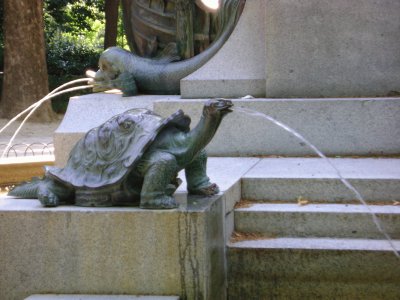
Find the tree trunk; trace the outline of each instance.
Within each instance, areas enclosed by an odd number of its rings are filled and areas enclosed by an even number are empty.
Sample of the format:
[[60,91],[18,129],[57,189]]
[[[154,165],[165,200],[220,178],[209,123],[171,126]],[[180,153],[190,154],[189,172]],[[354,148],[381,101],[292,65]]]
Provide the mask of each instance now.
[[116,46],[118,29],[118,16],[119,0],[106,0],[105,3],[105,17],[106,21],[105,28],[104,49],[106,49],[113,46]]
[[175,3],[176,11],[177,37],[176,37],[178,48],[179,53],[182,59],[186,59],[190,58],[194,56],[194,32],[193,28],[194,4],[194,0],[176,0]]
[[[25,109],[48,93],[48,80],[45,45],[44,35],[43,4],[43,0],[4,0],[4,72],[2,96],[0,104],[0,112],[2,117],[11,118]],[[52,111],[50,102],[46,102],[32,116],[30,120],[46,122],[55,119],[55,113]]]

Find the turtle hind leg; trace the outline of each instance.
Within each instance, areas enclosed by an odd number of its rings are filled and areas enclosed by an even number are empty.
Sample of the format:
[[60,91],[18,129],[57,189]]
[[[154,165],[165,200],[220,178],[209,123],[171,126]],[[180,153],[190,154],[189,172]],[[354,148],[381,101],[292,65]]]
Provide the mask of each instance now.
[[182,180],[180,178],[176,177],[167,185],[166,192],[166,194],[171,196],[175,193],[178,188],[182,183]]
[[123,182],[119,191],[112,193],[111,198],[112,196],[112,202],[113,206],[140,206],[140,196],[141,190],[143,183],[143,178],[131,173],[124,182]]
[[38,188],[38,193],[37,197],[43,206],[48,207],[55,207],[61,204],[73,204],[74,194],[73,189],[69,188],[62,184],[49,178],[45,178],[40,184]]
[[175,157],[168,153],[153,153],[150,158],[146,160],[144,164],[148,165],[148,166],[144,173],[144,180],[141,193],[140,207],[147,209],[171,209],[176,208],[179,206],[175,199],[172,196],[169,186],[176,176],[177,170],[177,163]]
[[217,184],[210,182],[210,180],[206,173],[207,158],[207,154],[205,150],[202,150],[185,169],[185,173],[187,181],[188,191],[191,194],[198,195],[211,196],[219,193],[219,188]]
[[45,176],[43,178],[39,178],[35,177],[29,182],[25,182],[21,184],[14,187],[8,194],[9,196],[13,196],[18,198],[37,199],[40,201],[43,206],[50,207],[58,206],[60,204],[74,204],[74,190],[59,182]]

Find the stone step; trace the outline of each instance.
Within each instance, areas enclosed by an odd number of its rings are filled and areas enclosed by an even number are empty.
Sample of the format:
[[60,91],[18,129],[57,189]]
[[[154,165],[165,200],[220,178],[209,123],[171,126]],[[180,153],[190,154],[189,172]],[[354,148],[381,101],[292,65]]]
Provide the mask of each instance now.
[[[287,202],[296,201],[301,197],[309,201],[340,202],[358,201],[355,193],[345,186],[338,176],[337,172],[326,160],[319,158],[264,158],[242,177],[242,198],[250,200],[275,200]],[[386,201],[391,202],[400,200],[400,159],[396,158],[333,158],[328,160],[339,170],[341,176],[346,179],[356,188],[366,201]]]
[[372,213],[378,218],[378,222],[388,235],[395,239],[400,239],[400,206],[388,205],[372,205],[366,206],[362,205],[340,204],[311,204],[303,205],[283,203],[282,204],[260,203],[255,204],[249,204],[248,207],[236,208],[234,213],[235,223],[235,230],[239,232],[253,232],[272,237],[281,236],[304,237],[364,238],[377,239],[384,238],[383,234],[379,231],[373,219]]
[[94,295],[72,294],[40,294],[36,295],[32,295],[24,300],[179,300],[179,296],[146,296],[124,295]]
[[[315,238],[278,238],[274,239],[252,240],[244,240],[228,244],[227,256],[228,262],[228,299],[399,299],[400,293],[400,286],[398,282],[400,275],[400,259],[394,253],[392,248],[386,240],[350,239]],[[400,240],[394,240],[393,244],[400,252]]]

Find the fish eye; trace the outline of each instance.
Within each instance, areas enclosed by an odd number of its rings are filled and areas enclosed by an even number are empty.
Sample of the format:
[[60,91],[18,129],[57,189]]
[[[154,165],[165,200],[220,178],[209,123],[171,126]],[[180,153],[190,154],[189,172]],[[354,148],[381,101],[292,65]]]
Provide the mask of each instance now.
[[129,130],[135,123],[135,121],[128,117],[123,117],[119,118],[117,122],[118,122],[119,127],[124,130]]
[[125,121],[121,124],[119,125],[121,126],[125,129],[130,129],[132,127],[133,123],[132,121],[128,120]]
[[99,68],[103,71],[107,71],[107,64],[106,64],[102,62],[99,64]]

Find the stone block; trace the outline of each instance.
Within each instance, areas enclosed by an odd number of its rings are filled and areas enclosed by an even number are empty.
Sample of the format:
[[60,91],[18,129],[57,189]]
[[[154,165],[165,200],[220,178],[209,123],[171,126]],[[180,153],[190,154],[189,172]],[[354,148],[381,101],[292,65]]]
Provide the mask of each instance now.
[[[330,99],[234,99],[233,102],[236,108],[242,107],[253,110],[255,115],[249,115],[239,111],[235,111],[227,116],[221,124],[219,130],[207,148],[210,156],[258,156],[273,155],[296,156],[316,156],[315,152],[295,136],[263,117],[258,112],[270,116],[292,128],[328,156],[355,155],[369,156],[374,155],[391,155],[400,153],[400,101],[396,98],[332,98]],[[180,109],[192,117],[192,124],[196,124],[201,115],[204,100],[195,100],[179,99],[170,101],[158,101],[154,103],[154,109],[157,113],[166,116]]]
[[248,94],[258,97],[283,98],[359,97],[370,97],[396,95],[400,92],[400,61],[397,56],[400,51],[400,18],[400,3],[395,0],[386,0],[379,2],[368,0],[355,3],[343,0],[333,2],[326,0],[310,0],[298,2],[290,0],[278,1],[255,0],[247,2],[241,17],[232,35],[218,53],[204,66],[181,81],[181,93],[184,98],[229,97],[241,97]]
[[265,9],[266,1],[262,0],[247,1],[241,16],[235,29],[227,41],[217,54],[212,57],[203,67],[181,80],[181,94],[183,98],[231,97],[242,97],[248,95],[252,95],[256,97],[263,97],[265,93]]
[[186,199],[179,209],[171,210],[143,210],[136,208],[88,208],[64,206],[50,209],[41,207],[37,200],[28,200],[0,199],[0,236],[1,244],[0,269],[0,288],[3,299],[21,299],[33,294],[49,293],[60,294],[127,294],[150,295],[178,295],[183,298],[196,299],[225,299],[225,291],[223,207],[220,195],[212,198],[195,197]]
[[291,97],[302,98],[331,97],[369,97],[384,96],[400,92],[400,61],[399,57],[400,49],[400,2],[396,0],[387,0],[377,1],[371,0],[355,1],[340,0],[336,1],[322,0],[312,0],[300,1],[287,0],[283,1],[266,1],[265,33],[266,51],[266,97],[279,98]]
[[[222,157],[217,158],[212,157],[208,159],[207,168],[209,176],[212,182],[216,182],[223,194],[221,198],[225,217],[224,220],[225,227],[224,228],[224,234],[226,241],[228,241],[233,231],[234,226],[233,223],[234,208],[235,204],[241,200],[242,193],[241,190],[241,179],[249,169],[250,170],[259,162],[260,158],[244,158]],[[182,195],[185,196],[186,192],[186,182],[183,171],[182,170],[179,177],[183,180],[182,185],[177,189],[176,198],[179,199]]]

